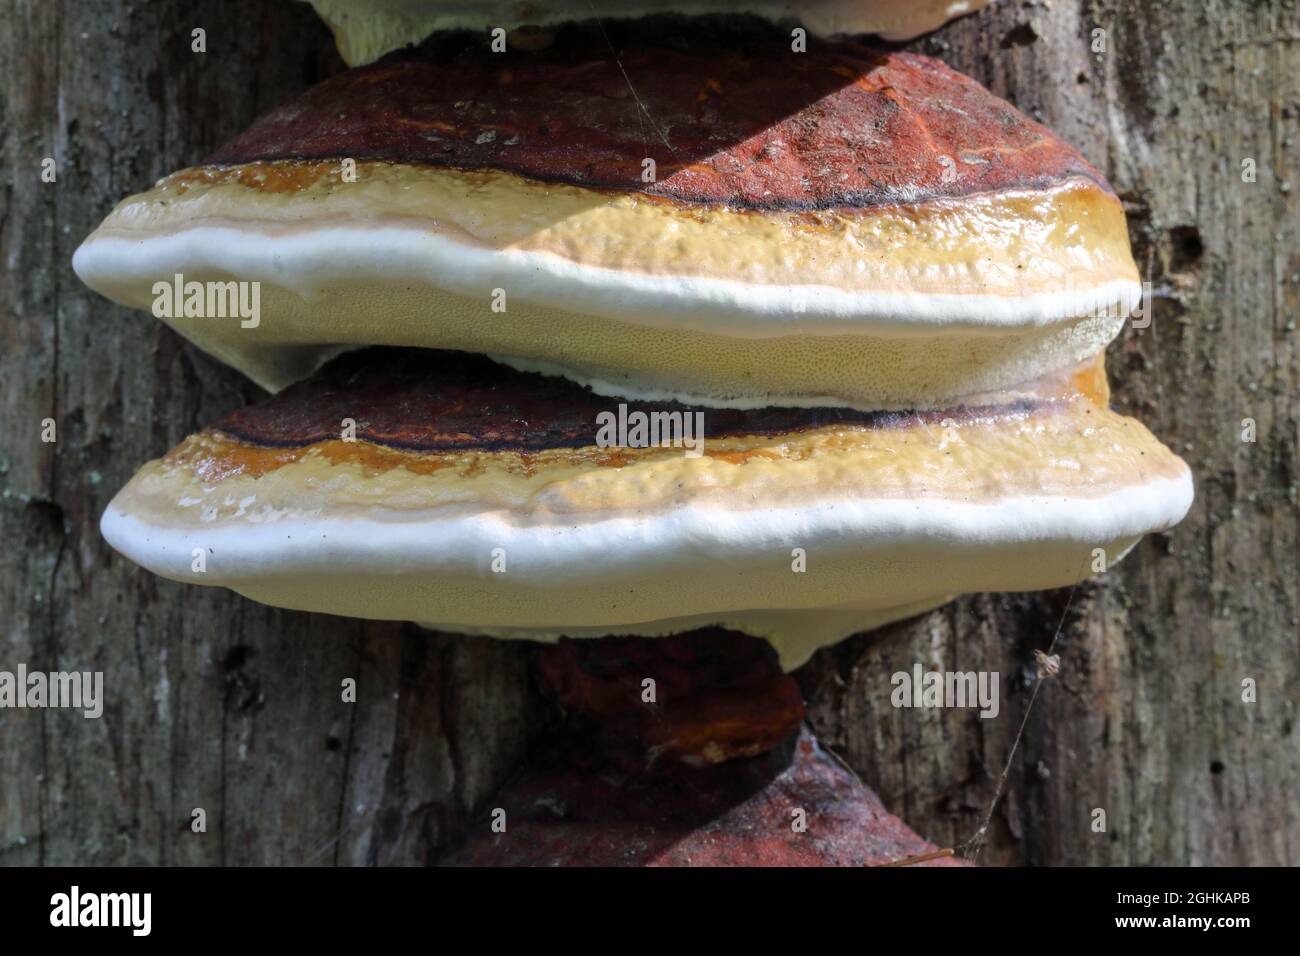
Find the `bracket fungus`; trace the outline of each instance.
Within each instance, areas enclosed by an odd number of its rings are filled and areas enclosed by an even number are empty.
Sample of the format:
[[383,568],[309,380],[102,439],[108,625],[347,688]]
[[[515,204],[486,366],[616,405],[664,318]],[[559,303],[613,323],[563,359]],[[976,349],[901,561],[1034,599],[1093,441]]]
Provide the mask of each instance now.
[[[180,332],[271,388],[305,380],[191,438],[137,475],[104,514],[107,539],[135,561],[169,578],[226,586],[268,604],[514,637],[668,633],[715,623],[769,638],[792,668],[820,646],[968,592],[1060,587],[1086,577],[1096,548],[1114,561],[1146,533],[1177,523],[1192,499],[1188,468],[1135,421],[1110,412],[1101,354],[1140,292],[1119,202],[1101,175],[1070,147],[967,78],[924,56],[879,52],[855,42],[821,42],[797,58],[752,35],[737,46],[706,34],[667,44],[674,19],[655,18],[625,57],[645,120],[668,138],[662,180],[637,177],[646,148],[620,71],[591,27],[565,26],[549,50],[504,59],[446,37],[329,80],[267,116],[205,163],[123,202],[75,254],[76,271],[99,291],[138,306],[170,278],[260,282],[260,323],[173,315]],[[638,401],[649,410],[704,418],[703,455],[660,446],[603,448],[595,440],[601,411]],[[314,372],[322,360],[359,345],[404,347],[351,353]],[[335,174],[345,156],[361,166],[355,183]],[[507,311],[490,310],[492,288],[507,291]],[[808,573],[791,573],[795,549],[807,556]],[[343,420],[356,421],[355,443],[341,440]]]
[[[509,823],[505,830],[480,825],[443,861],[452,865],[639,866],[794,866],[961,865],[951,854],[928,843],[886,810],[880,799],[815,738],[805,725],[801,690],[762,642],[733,633],[706,629],[662,639],[610,638],[602,642],[564,641],[539,653],[538,682],[565,715],[564,726],[536,749],[505,788],[491,799],[492,813]],[[657,675],[654,705],[628,704],[643,699],[643,675]]]
[[[571,637],[657,638],[663,648],[705,647],[721,627],[767,640],[774,672],[687,708],[649,729],[627,714],[604,717],[659,756],[706,774],[713,764],[783,759],[793,777],[759,773],[777,806],[793,787],[819,788],[844,819],[882,819],[876,800],[841,777],[808,737],[796,741],[803,705],[785,674],[822,646],[968,593],[1070,586],[1184,516],[1194,493],[1189,468],[1138,422],[1111,410],[1103,354],[1142,295],[1120,202],[1100,172],[1059,138],[968,78],[927,57],[815,37],[796,55],[784,34],[750,20],[697,29],[674,17],[558,25],[548,46],[491,54],[478,35],[446,32],[330,79],[270,113],[207,160],[123,201],[75,253],[74,269],[91,287],[124,304],[150,308],[190,340],[277,394],[214,423],[140,469],[104,512],[101,530],[117,551],[171,580],[223,586],[270,605],[366,618],[415,621],[445,631],[545,641],[567,709],[593,708],[594,685],[574,675]],[[974,3],[865,4],[853,8],[907,33]],[[934,849],[887,826],[878,845],[846,833],[842,858],[858,862]],[[689,846],[654,807],[681,783],[670,773],[647,791],[644,824]],[[581,801],[589,783],[540,769],[541,786]],[[213,287],[241,305],[224,319],[207,313]],[[469,860],[504,859],[486,843],[465,850]],[[800,4],[806,16],[852,5]],[[745,694],[769,703],[749,714]]]
[[[158,575],[193,583],[222,585],[275,606],[378,619],[414,620],[447,631],[552,640],[563,635],[666,634],[714,623],[768,638],[787,667],[799,666],[818,646],[933,606],[960,592],[1060,587],[1087,576],[1095,547],[1116,560],[1144,533],[1176,523],[1191,500],[1187,468],[1139,423],[1109,411],[1073,382],[1101,377],[1080,373],[1057,393],[931,412],[864,412],[841,408],[704,409],[703,455],[691,457],[678,447],[599,447],[592,436],[609,400],[563,378],[521,372],[483,357],[428,350],[373,349],[346,353],[303,382],[189,437],[162,459],[144,466],[108,507],[101,528],[112,546]],[[344,419],[356,421],[355,441],[339,438]],[[806,555],[807,571],[792,570],[796,548]],[[670,415],[682,407],[661,403],[645,407]],[[195,547],[207,554],[200,570],[192,566]]]
[[[526,369],[567,375],[603,394],[717,406],[848,405],[868,410],[942,407],[987,390],[1011,388],[1093,357],[1114,337],[1141,293],[1120,203],[1099,172],[1057,137],[972,81],[926,56],[875,50],[854,41],[815,41],[800,55],[765,30],[732,37],[684,31],[674,18],[654,18],[642,26],[565,26],[545,52],[491,54],[480,40],[457,33],[327,80],[264,117],[209,159],[123,201],[74,254],[74,269],[93,289],[139,309],[168,302],[175,275],[200,283],[259,282],[261,319],[255,329],[203,315],[158,313],[197,345],[273,390],[304,377],[343,347],[394,345],[486,352]],[[625,50],[615,62],[605,37]]]

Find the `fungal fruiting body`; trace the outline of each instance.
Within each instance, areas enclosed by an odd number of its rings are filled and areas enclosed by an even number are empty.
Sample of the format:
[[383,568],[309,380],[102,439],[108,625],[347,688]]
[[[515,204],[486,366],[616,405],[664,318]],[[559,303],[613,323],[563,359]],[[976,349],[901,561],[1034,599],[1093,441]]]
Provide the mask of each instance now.
[[990,0],[765,0],[604,0],[598,3],[587,0],[361,0],[309,0],[334,34],[340,55],[352,67],[371,62],[386,53],[419,42],[438,30],[510,31],[521,27],[547,27],[569,20],[637,18],[650,14],[751,14],[779,22],[794,21],[817,34],[877,34],[889,40],[905,40],[934,29],[953,18],[984,7]]
[[[791,668],[821,645],[966,593],[1068,586],[1120,558],[1143,534],[1175,525],[1192,501],[1189,469],[1137,422],[1110,411],[1102,354],[1141,295],[1120,204],[1100,173],[1052,134],[966,78],[925,57],[818,39],[796,56],[780,36],[684,37],[658,19],[623,39],[586,25],[560,27],[547,50],[491,56],[477,41],[447,36],[332,79],[269,115],[207,162],[123,202],[77,252],[73,265],[89,285],[123,303],[150,308],[158,282],[259,282],[258,323],[175,313],[167,320],[198,345],[280,393],[197,434],[139,472],[107,509],[102,530],[118,551],[167,578],[226,586],[269,604],[509,637],[660,635],[716,623],[770,639]],[[639,417],[692,433],[676,444],[601,440],[602,423]]]
[[[970,591],[1038,589],[1066,585],[1089,575],[1097,560],[1116,561],[1147,531],[1176,523],[1191,499],[1187,468],[1141,425],[1098,404],[1101,369],[1082,371],[1052,394],[924,413],[864,413],[846,409],[702,410],[662,404],[630,407],[651,414],[703,417],[702,455],[681,447],[599,447],[594,437],[611,401],[561,378],[519,372],[484,358],[422,350],[370,349],[343,355],[314,376],[187,439],[163,459],[146,465],[108,507],[102,529],[114,547],[156,573],[178,580],[222,585],[269,604],[369,618],[416,620],[452,631],[541,638],[619,633],[658,635],[716,623],[768,638],[791,668],[822,645]],[[355,433],[341,439],[339,422],[355,420]],[[201,570],[192,565],[196,547],[206,556]]]
[[[614,63],[598,31],[574,26],[539,53],[491,54],[478,41],[438,44],[334,77],[262,119],[203,166],[179,172],[119,205],[76,253],[73,267],[90,286],[124,304],[151,309],[176,275],[194,283],[258,282],[261,316],[255,330],[197,312],[164,317],[189,339],[272,390],[299,380],[344,346],[393,345],[456,349],[494,355],[528,369],[565,374],[606,394],[720,406],[847,405],[867,410],[940,407],[990,389],[1014,387],[1102,352],[1141,293],[1119,202],[1097,171],[1060,140],[969,79],[926,57],[821,41],[799,56],[767,33],[741,49],[701,34],[687,50],[642,41]],[[634,99],[622,71],[635,78]]]

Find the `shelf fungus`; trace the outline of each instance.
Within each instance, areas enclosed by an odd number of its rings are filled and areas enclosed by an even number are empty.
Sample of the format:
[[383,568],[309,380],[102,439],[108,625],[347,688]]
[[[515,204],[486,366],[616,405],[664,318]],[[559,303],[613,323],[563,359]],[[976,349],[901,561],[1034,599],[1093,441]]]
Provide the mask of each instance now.
[[[611,638],[601,642],[564,641],[539,653],[538,684],[564,714],[561,730],[539,745],[489,805],[509,827],[474,826],[467,840],[441,862],[456,865],[614,866],[682,866],[961,865],[961,861],[910,831],[841,761],[820,745],[805,725],[802,695],[794,678],[781,672],[769,647],[738,634],[703,630],[661,639]],[[642,699],[645,674],[657,675],[654,707],[628,704]]]
[[390,51],[418,43],[436,31],[545,28],[566,21],[598,17],[609,20],[657,14],[752,14],[777,22],[793,21],[818,34],[877,34],[889,40],[905,40],[937,28],[949,20],[985,6],[991,0],[765,0],[602,0],[598,4],[586,0],[347,0],[309,0],[333,33],[340,53],[349,65],[365,64]]
[[[488,353],[522,369],[564,375],[602,394],[735,408],[848,406],[864,410],[944,408],[1072,367],[1104,350],[1142,295],[1120,203],[1099,172],[1056,136],[968,78],[927,57],[814,38],[802,54],[768,31],[684,31],[670,18],[565,26],[546,50],[495,54],[477,37],[450,33],[327,80],[269,114],[201,165],[179,171],[118,205],[73,256],[76,272],[93,288],[121,303],[152,310],[197,345],[272,390],[301,379],[345,348],[380,344]],[[255,284],[258,314],[234,320],[204,307],[211,294],[177,310],[178,287],[245,296],[241,284]]]
[[[458,849],[455,862],[948,863],[950,854],[912,833],[810,736],[793,670],[820,647],[968,593],[1066,587],[1111,566],[1148,533],[1176,525],[1193,500],[1189,468],[1137,421],[1111,410],[1103,355],[1143,296],[1120,201],[1100,173],[1056,136],[967,78],[926,57],[813,36],[802,53],[766,21],[652,17],[554,25],[542,41],[493,52],[480,33],[446,32],[330,79],[270,113],[207,160],[121,202],[75,253],[74,269],[94,290],[153,314],[275,394],[202,429],[138,471],[102,515],[102,534],[123,555],[169,580],[221,586],[276,607],[417,623],[447,632],[539,641],[538,675],[564,715],[564,729],[493,804],[512,819],[509,840],[484,829]],[[913,32],[978,3],[801,3],[826,29]],[[357,60],[421,36],[436,18],[505,4],[371,4],[413,18],[398,32],[363,34],[340,4],[319,3]]]
[[[1189,469],[1136,421],[1111,412],[1102,354],[1141,294],[1120,204],[1100,173],[1056,137],[968,79],[928,58],[821,40],[797,56],[761,31],[671,33],[672,20],[644,20],[633,38],[567,24],[544,51],[495,55],[455,34],[335,77],[268,115],[211,159],[121,203],[75,254],[77,273],[113,299],[153,309],[191,340],[280,393],[198,432],[139,472],[108,507],[101,527],[114,548],[169,579],[226,586],[266,604],[514,638],[663,635],[715,624],[770,639],[787,669],[844,636],[928,609],[959,593],[1068,586],[1121,558],[1143,534],[1175,525],[1192,501]],[[229,301],[259,307],[256,319],[213,316],[203,291],[229,286]],[[657,155],[659,176],[641,177],[646,153]]]
[[[612,401],[566,379],[522,372],[487,358],[443,351],[378,347],[346,353],[311,377],[184,440],[161,460],[146,464],[110,504],[101,527],[114,548],[168,579],[224,586],[271,605],[367,618],[412,620],[448,631],[540,639],[617,634],[657,635],[717,624],[770,639],[787,669],[799,665],[817,648],[853,633],[930,608],[961,592],[1041,589],[1069,585],[1123,555],[1144,533],[1176,524],[1191,502],[1188,468],[1136,421],[1108,411],[1101,361],[975,405],[906,413],[832,408],[722,409]],[[602,444],[595,437],[618,409],[623,419],[662,417],[664,437],[657,443]],[[699,456],[669,440],[675,425],[699,414],[704,424]]]

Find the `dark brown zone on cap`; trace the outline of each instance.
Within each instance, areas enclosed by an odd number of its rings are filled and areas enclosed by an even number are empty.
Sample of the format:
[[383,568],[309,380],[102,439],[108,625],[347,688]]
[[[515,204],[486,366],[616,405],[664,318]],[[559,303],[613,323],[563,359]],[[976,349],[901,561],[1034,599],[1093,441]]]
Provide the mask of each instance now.
[[749,435],[771,436],[834,426],[885,428],[989,418],[1032,410],[1042,404],[1020,401],[994,407],[971,407],[925,412],[866,412],[841,408],[720,409],[669,402],[638,402],[603,396],[564,378],[518,371],[477,354],[410,348],[373,347],[341,355],[311,377],[262,402],[231,413],[214,428],[246,443],[274,447],[300,447],[340,437],[344,418],[356,421],[355,438],[394,448],[424,451],[534,451],[595,446],[599,415],[626,403],[628,412],[702,412],[706,440]]
[[[789,32],[753,18],[650,19],[564,25],[544,51],[491,53],[487,34],[448,33],[325,81],[267,115],[209,159],[218,166],[273,160],[354,158],[481,170],[503,170],[540,180],[660,196],[675,201],[760,209],[818,209],[906,203],[1018,188],[1045,188],[1081,176],[1110,191],[1102,175],[1055,135],[967,77],[926,56],[875,49],[853,41],[808,40],[807,53],[792,53]],[[658,182],[643,183],[643,159],[655,159]]]

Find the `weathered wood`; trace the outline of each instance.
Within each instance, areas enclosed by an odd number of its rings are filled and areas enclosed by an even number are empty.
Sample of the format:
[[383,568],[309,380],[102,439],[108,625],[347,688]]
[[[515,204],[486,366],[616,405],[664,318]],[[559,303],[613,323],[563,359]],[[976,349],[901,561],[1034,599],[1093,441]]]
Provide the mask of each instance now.
[[[9,3],[0,35],[0,126],[7,169],[0,216],[4,279],[0,470],[0,668],[103,669],[109,702],[99,721],[60,711],[0,711],[0,863],[401,863],[433,861],[458,836],[552,717],[533,685],[530,646],[429,634],[415,628],[274,611],[223,592],[161,582],[112,553],[96,532],[101,509],[136,467],[203,423],[252,398],[257,390],[147,317],[113,306],[81,286],[68,266],[74,248],[118,198],[202,157],[280,99],[342,66],[307,5],[285,2],[125,3],[106,0]],[[1300,124],[1300,18],[1292,1],[1209,0],[1004,2],[914,45],[970,73],[1080,146],[1126,197],[1140,263],[1158,295],[1154,329],[1126,331],[1109,354],[1117,400],[1187,458],[1199,481],[1195,511],[1174,533],[1148,539],[1117,569],[1069,594],[978,596],[822,653],[800,673],[814,726],[913,828],[941,845],[963,842],[978,828],[1021,724],[1034,648],[1047,647],[1061,619],[1062,673],[1039,693],[981,861],[1044,863],[1300,863],[1300,743],[1296,725],[1300,662],[1298,520],[1300,233],[1293,140]],[[929,666],[1000,671],[1005,701],[999,718],[891,708],[889,675],[919,660]],[[1241,703],[1242,678],[1258,681],[1259,703]],[[343,678],[358,679],[358,703],[340,701]],[[207,54],[190,52],[192,28],[207,30]],[[56,158],[58,182],[41,183],[40,161]],[[208,833],[190,832],[194,807],[208,811]],[[39,441],[44,417],[58,422],[57,444]],[[1091,811],[1106,808],[1108,832],[1091,832]],[[1245,417],[1258,422],[1257,443],[1239,440]],[[1093,28],[1106,30],[1106,53],[1090,52]],[[1257,161],[1257,182],[1241,182],[1244,158]]]

